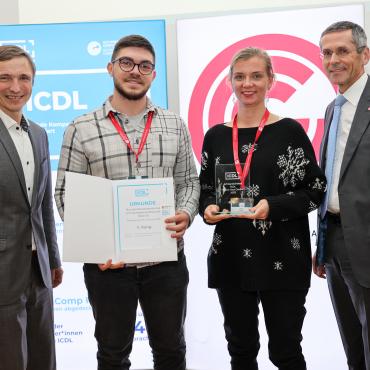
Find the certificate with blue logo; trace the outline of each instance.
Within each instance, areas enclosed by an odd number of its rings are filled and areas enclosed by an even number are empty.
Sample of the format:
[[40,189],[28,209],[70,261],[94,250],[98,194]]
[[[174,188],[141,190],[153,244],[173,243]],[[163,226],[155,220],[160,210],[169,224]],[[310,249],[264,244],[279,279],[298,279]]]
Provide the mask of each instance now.
[[123,261],[148,262],[176,260],[177,258],[176,240],[170,237],[171,232],[166,229],[164,219],[175,214],[173,178],[152,178],[150,179],[132,179],[113,182],[114,194],[115,242],[117,254],[121,257]]
[[177,260],[177,246],[176,239],[170,237],[171,231],[166,230],[165,218],[175,214],[173,178],[131,179],[115,181],[103,178],[66,172],[66,183],[63,244],[63,261],[70,262],[103,263],[110,259],[127,263],[159,262]]

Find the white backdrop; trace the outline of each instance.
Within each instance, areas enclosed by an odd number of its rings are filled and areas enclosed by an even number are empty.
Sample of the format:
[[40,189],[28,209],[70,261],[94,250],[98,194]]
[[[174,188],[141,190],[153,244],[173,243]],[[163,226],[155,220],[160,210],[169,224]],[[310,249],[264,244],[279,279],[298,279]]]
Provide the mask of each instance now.
[[[271,111],[281,116],[290,116],[300,121],[311,139],[317,152],[323,130],[323,118],[326,106],[335,96],[335,90],[322,71],[318,45],[320,34],[331,22],[346,19],[363,25],[363,6],[346,6],[328,8],[254,14],[182,20],[177,23],[178,47],[178,62],[181,114],[188,123],[192,137],[195,154],[199,158],[203,134],[214,124],[230,120],[233,107],[231,92],[225,81],[231,57],[240,48],[253,45],[267,49],[273,60],[277,79],[275,86],[270,95],[268,106]],[[204,225],[199,216],[186,234],[186,251],[191,277],[188,301],[188,315],[186,327],[189,369],[222,370],[229,368],[229,359],[224,338],[223,321],[215,291],[207,288],[206,258],[212,238],[212,227]],[[309,370],[346,370],[346,363],[325,281],[312,277],[312,286],[307,299],[307,314],[303,331],[304,340],[302,344]],[[275,368],[268,360],[266,333],[264,329],[263,315],[261,313],[261,349],[259,359],[260,368],[266,370]],[[310,219],[314,245],[315,239],[315,214]]]

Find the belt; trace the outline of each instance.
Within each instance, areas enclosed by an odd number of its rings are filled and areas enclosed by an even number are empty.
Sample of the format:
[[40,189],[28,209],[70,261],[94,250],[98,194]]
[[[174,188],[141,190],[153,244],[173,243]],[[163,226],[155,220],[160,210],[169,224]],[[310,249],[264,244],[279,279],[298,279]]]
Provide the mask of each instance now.
[[329,219],[332,223],[340,225],[341,223],[341,218],[339,212],[338,214],[334,214],[329,212],[327,212],[328,221]]

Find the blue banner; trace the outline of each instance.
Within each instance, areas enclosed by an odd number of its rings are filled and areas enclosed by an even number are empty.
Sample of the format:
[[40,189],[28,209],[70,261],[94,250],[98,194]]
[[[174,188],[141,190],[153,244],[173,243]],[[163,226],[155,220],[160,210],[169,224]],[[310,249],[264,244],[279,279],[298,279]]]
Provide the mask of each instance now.
[[[25,115],[46,129],[48,134],[54,182],[64,130],[67,125],[75,118],[100,106],[113,91],[113,82],[106,69],[116,42],[119,38],[131,34],[139,34],[145,37],[152,43],[156,53],[156,77],[151,87],[149,94],[155,104],[167,108],[165,24],[163,20],[149,21],[102,22],[34,25],[14,25],[0,26],[0,45],[18,45],[27,51],[35,61],[37,72],[32,96],[24,109]],[[81,264],[63,263],[65,273],[63,282],[54,292],[55,339],[57,348],[58,370],[82,370],[96,368],[96,344],[94,336],[94,322],[85,287]],[[148,338],[142,312],[139,307],[135,327],[134,347],[131,356],[133,363],[132,369],[148,368],[153,365],[149,350]],[[58,241],[62,255],[63,224],[55,211]]]
[[37,70],[32,96],[25,109],[26,116],[38,123],[47,130],[50,143],[50,150],[53,170],[57,169],[60,148],[65,127],[76,117],[94,109],[102,104],[113,91],[113,83],[105,68],[109,62],[116,41],[123,36],[131,34],[139,34],[145,37],[153,44],[156,54],[156,68],[157,74],[150,91],[151,98],[157,105],[167,108],[166,56],[165,35],[165,22],[161,20],[147,21],[103,22],[36,25],[20,25],[0,26],[1,36],[0,45],[15,44],[26,50],[34,59]]

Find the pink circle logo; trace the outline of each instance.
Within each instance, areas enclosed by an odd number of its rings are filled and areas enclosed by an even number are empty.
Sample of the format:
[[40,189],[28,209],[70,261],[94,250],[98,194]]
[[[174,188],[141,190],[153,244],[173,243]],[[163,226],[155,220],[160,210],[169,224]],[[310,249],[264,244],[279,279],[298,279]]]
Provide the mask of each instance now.
[[[227,76],[225,72],[228,68],[233,55],[240,49],[250,46],[258,47],[268,51],[271,57],[277,78],[273,88],[269,91],[269,98],[285,104],[294,96],[297,90],[296,85],[305,85],[315,73],[315,69],[324,75],[320,54],[320,50],[318,46],[304,39],[290,35],[278,34],[264,34],[246,38],[229,46],[213,58],[205,68],[195,84],[190,100],[188,114],[188,125],[192,138],[194,151],[199,161],[204,134],[204,130],[225,121],[225,113],[230,102],[232,91],[227,86]],[[314,124],[314,132],[310,135],[317,157],[323,132],[323,118],[316,118]],[[313,123],[311,118],[300,117],[294,112],[289,112],[289,116],[298,120],[307,132]],[[236,106],[232,104],[231,112],[235,114]],[[298,60],[290,57],[291,54],[298,55]],[[278,51],[278,55],[274,55],[274,51]],[[288,76],[284,80],[281,76]],[[205,121],[205,129],[202,125]],[[311,97],[307,96],[306,100]]]

